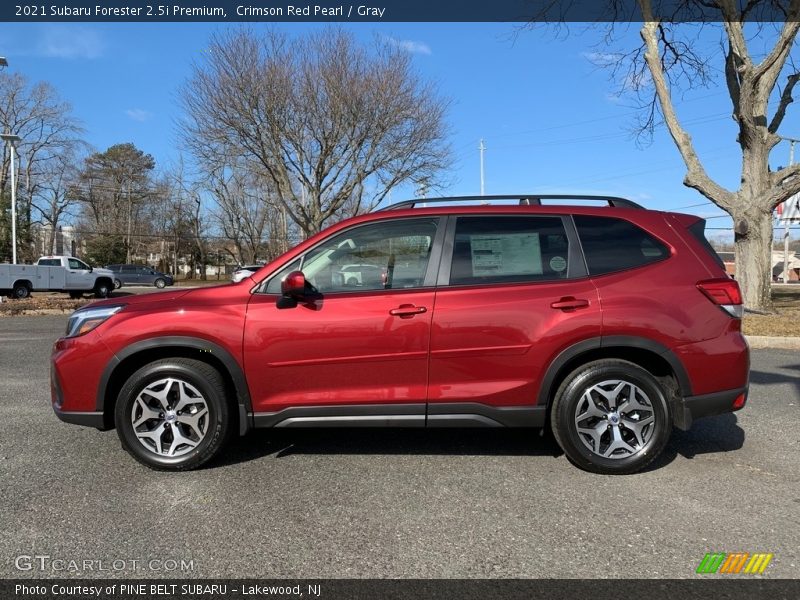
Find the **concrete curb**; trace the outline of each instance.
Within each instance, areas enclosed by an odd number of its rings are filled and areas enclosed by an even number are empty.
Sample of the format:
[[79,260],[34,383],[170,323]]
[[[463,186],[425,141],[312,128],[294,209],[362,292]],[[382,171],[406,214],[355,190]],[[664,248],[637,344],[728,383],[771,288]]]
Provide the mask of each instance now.
[[766,348],[781,349],[800,350],[800,337],[788,337],[766,336],[746,336],[747,341],[752,349],[762,349]]

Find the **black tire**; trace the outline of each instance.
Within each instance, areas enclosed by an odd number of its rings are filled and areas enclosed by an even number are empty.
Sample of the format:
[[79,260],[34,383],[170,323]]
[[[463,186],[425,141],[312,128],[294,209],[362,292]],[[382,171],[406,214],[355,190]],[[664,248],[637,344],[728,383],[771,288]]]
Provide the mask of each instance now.
[[114,289],[119,289],[122,287],[122,283],[120,279],[116,278],[113,280]]
[[31,296],[31,291],[29,286],[25,283],[16,283],[13,288],[11,297],[17,299],[25,299]]
[[112,283],[105,280],[95,282],[95,286],[93,291],[96,298],[107,298],[111,294],[112,290]]
[[[198,468],[216,456],[224,446],[232,430],[232,414],[227,400],[223,378],[218,371],[206,363],[191,359],[174,358],[159,360],[142,367],[127,380],[119,394],[115,410],[115,425],[123,447],[139,462],[155,470],[184,471]],[[134,429],[134,407],[140,394],[149,386],[154,386],[165,379],[180,381],[195,389],[200,395],[207,409],[204,434],[196,445],[180,456],[171,457],[160,454],[140,440]],[[140,434],[156,428],[161,423],[166,423],[167,418],[149,420],[139,426]],[[164,439],[170,440],[170,449],[175,442],[161,435],[162,451]],[[174,427],[187,427],[173,420]],[[174,383],[168,397],[175,393]]]
[[[651,373],[634,363],[617,359],[603,359],[583,365],[569,374],[560,386],[555,397],[551,413],[552,429],[556,440],[571,462],[584,470],[605,474],[630,474],[643,469],[661,454],[669,438],[672,427],[672,418],[669,401],[670,393]],[[606,400],[595,390],[606,389],[610,394],[613,384],[620,384],[623,403],[602,417],[593,417],[589,411],[579,413],[589,402],[584,396],[590,389],[600,404]],[[626,416],[626,406],[632,406],[625,396],[630,396],[630,387],[623,384],[633,384],[638,390],[636,404],[649,410],[637,410],[634,406]],[[620,434],[629,449],[610,450],[614,432]],[[589,430],[600,431],[601,438],[595,439]],[[653,421],[648,425],[639,425],[649,419],[651,414]],[[632,424],[633,428],[627,429],[625,424]],[[639,434],[633,433],[638,426]],[[581,420],[583,414],[590,415]]]
[[166,285],[166,281],[162,278],[157,278],[154,282],[154,286],[159,289],[163,289]]
[[71,291],[70,290],[69,295],[71,299],[79,299],[83,297],[83,292],[81,291]]

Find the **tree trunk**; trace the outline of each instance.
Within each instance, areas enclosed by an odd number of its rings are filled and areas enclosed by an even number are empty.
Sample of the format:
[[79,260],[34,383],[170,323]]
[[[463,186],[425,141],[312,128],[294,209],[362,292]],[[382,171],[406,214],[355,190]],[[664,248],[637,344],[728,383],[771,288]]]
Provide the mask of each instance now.
[[772,270],[771,259],[773,236],[772,213],[751,206],[741,211],[734,210],[733,215],[735,227],[735,253],[736,277],[742,291],[745,308],[761,311],[772,312],[771,294]]

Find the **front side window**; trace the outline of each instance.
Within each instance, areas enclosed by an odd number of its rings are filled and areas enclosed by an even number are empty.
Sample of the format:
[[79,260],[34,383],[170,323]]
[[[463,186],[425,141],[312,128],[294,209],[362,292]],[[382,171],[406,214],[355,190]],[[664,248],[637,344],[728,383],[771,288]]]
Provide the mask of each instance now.
[[68,259],[69,268],[76,270],[88,270],[88,266],[75,258]]
[[266,293],[280,293],[281,280],[291,271],[302,270],[307,280],[321,293],[414,288],[423,286],[437,226],[437,219],[406,219],[365,225],[348,230],[325,241],[291,263],[271,278],[266,289]]
[[456,227],[450,275],[450,285],[470,285],[488,283],[536,282],[568,278],[569,245],[567,235],[560,217],[524,217],[498,216],[494,217],[459,217]]

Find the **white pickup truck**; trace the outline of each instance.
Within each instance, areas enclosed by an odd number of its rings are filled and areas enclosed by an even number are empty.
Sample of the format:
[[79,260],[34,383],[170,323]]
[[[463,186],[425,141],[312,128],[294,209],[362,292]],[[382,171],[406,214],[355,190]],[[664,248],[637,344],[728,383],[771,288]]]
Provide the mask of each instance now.
[[0,264],[0,293],[19,299],[27,298],[33,291],[55,291],[68,292],[72,298],[79,298],[85,293],[92,293],[99,298],[106,298],[114,288],[112,272],[108,269],[94,268],[72,256],[46,256],[39,259],[36,265],[10,264]]

